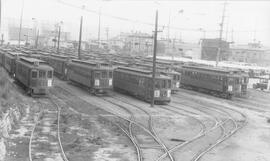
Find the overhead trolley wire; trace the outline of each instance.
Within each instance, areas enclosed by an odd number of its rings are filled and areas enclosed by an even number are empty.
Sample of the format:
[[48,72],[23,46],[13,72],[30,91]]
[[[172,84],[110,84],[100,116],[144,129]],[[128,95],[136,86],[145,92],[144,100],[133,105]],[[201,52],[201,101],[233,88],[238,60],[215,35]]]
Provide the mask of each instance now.
[[[82,6],[77,6],[73,4],[68,3],[61,0],[58,0],[56,1],[64,5],[75,8],[91,13],[98,15],[100,14],[104,16],[119,20],[128,22],[137,23],[150,26],[155,26],[155,24],[153,23],[145,22],[138,20],[131,19],[123,17],[121,17],[109,14],[103,13],[99,13],[99,11],[88,9]],[[201,30],[199,29],[182,28],[172,26],[164,25],[159,25],[160,28],[168,28],[177,30],[186,31],[192,31],[201,32]],[[204,30],[207,32],[218,32],[218,30]]]

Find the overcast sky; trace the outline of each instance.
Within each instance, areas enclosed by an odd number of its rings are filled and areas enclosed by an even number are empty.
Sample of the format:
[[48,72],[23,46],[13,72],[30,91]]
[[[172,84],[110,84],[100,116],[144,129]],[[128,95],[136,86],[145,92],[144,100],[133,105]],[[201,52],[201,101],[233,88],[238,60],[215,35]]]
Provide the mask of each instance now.
[[[105,38],[106,35],[105,28],[109,27],[109,37],[114,36],[121,32],[138,31],[149,33],[151,34],[154,27],[150,24],[154,24],[155,10],[159,9],[159,30],[163,31],[159,33],[159,37],[167,37],[169,33],[169,38],[182,38],[184,41],[197,43],[203,36],[203,32],[198,29],[206,30],[206,37],[218,37],[219,24],[221,20],[223,5],[224,1],[152,1],[148,0],[144,1],[140,0],[135,1],[125,0],[98,1],[90,0],[24,0],[23,26],[33,27],[33,23],[30,18],[36,18],[39,23],[49,22],[56,23],[60,21],[64,22],[63,26],[64,30],[72,32],[72,37],[77,39],[78,35],[80,15],[84,15],[83,39],[96,38],[98,31],[98,12],[100,8],[102,14],[101,19],[101,37]],[[226,8],[224,26],[224,32],[223,37],[231,41],[232,37],[236,43],[247,43],[252,41],[255,35],[256,40],[260,41],[265,45],[270,46],[270,2],[266,1],[228,1]],[[14,22],[19,23],[19,19],[23,0],[2,0],[2,26],[3,26],[8,26],[4,23],[12,18]],[[85,10],[80,9],[84,4]],[[168,33],[168,25],[171,26]],[[7,30],[3,27],[2,31]]]

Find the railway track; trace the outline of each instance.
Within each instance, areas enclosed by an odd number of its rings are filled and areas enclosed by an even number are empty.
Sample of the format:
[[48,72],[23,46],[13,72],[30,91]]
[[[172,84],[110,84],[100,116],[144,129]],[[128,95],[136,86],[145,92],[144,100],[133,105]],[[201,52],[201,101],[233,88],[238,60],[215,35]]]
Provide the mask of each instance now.
[[[223,126],[225,124],[229,121],[231,121],[228,119],[219,121],[217,117],[214,118],[215,122],[215,124],[210,130],[206,131],[206,126],[199,120],[193,116],[190,116],[194,119],[199,122],[199,123],[201,127],[201,131],[194,137],[190,140],[183,143],[178,144],[169,150],[168,152],[171,153],[182,147],[183,147],[188,144],[193,142],[198,139],[201,138],[206,135],[206,134],[211,132],[219,128],[222,130],[222,135],[217,139],[220,140],[225,134],[225,130]],[[184,110],[185,109],[180,109],[186,112],[190,113],[190,115],[197,115],[196,113]],[[164,154],[157,159],[158,160],[160,160],[165,158],[166,156],[166,154]],[[147,113],[149,113],[143,109],[141,109],[142,108],[136,105],[132,104],[130,105],[137,106],[137,108],[139,108]],[[174,112],[177,112],[174,110],[168,109]],[[184,114],[178,112],[177,113],[182,115]],[[129,102],[123,101],[126,103],[130,104]],[[210,116],[212,115],[208,113],[209,117]],[[217,112],[221,113],[222,112],[216,111]],[[206,113],[205,111],[202,112]],[[166,107],[165,107],[165,108],[169,109]],[[120,97],[119,95],[118,97]]]
[[[220,108],[220,105],[215,104],[214,107],[207,107],[209,109],[211,108],[213,110],[222,114],[222,113],[227,116],[227,119],[220,123],[219,125],[223,124],[223,125],[225,125],[226,122],[230,122],[234,125],[232,125],[232,129],[225,133],[225,126],[224,126],[223,127],[223,136],[218,139],[215,143],[202,150],[198,153],[192,158],[192,161],[198,161],[204,155],[212,149],[220,144],[237,132],[239,130],[244,127],[247,122],[246,120],[247,120],[245,115],[239,111],[231,108],[225,107]],[[230,112],[238,113],[236,114],[241,115],[242,119],[240,122],[242,122],[242,125],[238,124],[239,121],[237,119],[232,116]],[[191,100],[201,105],[205,103],[199,102],[194,99]],[[178,102],[179,104],[184,103],[182,102]],[[199,138],[195,138],[193,139],[197,139]],[[207,108],[205,107],[203,107],[203,108]],[[191,98],[186,98],[189,99]],[[230,111],[229,113],[228,110]],[[203,105],[205,106],[207,105]]]
[[[213,122],[214,120],[214,124],[207,129],[206,125],[203,122],[196,118],[192,116],[195,113],[191,112],[193,113],[189,113],[189,116],[193,117],[193,119],[197,120],[200,124],[202,128],[200,132],[196,135],[189,139],[185,141],[170,148],[169,152],[173,153],[182,149],[190,145],[196,141],[200,140],[198,139],[203,139],[203,137],[207,137],[207,134],[219,129],[221,130],[221,134],[218,139],[222,137],[224,132],[223,124],[227,123],[226,122],[226,120],[220,121],[215,117],[214,118],[210,118]],[[183,115],[183,110],[183,109],[180,108],[175,106],[167,105],[172,108],[161,106],[162,108],[177,114]],[[208,117],[212,117],[210,113],[206,113],[206,112],[200,110],[199,112],[205,113],[208,115]],[[157,161],[164,159],[164,154],[157,159]],[[180,109],[181,111],[181,112],[179,111]],[[188,111],[186,111],[184,110],[186,112]]]
[[[210,95],[202,93],[189,90],[181,89],[185,91],[183,92],[185,93],[197,96],[203,97],[209,99],[213,99],[213,98],[220,102],[226,103],[230,105],[235,106],[242,108],[251,110],[259,112],[270,112],[270,110],[266,110],[270,107],[268,107],[264,105],[262,107],[265,109],[259,108],[257,107],[262,105],[260,104],[255,101],[254,102],[249,100],[236,97],[235,96],[232,100],[228,100],[226,99],[220,98]],[[176,95],[180,95],[186,97],[186,95],[183,95],[183,93],[180,94],[180,92]],[[255,90],[254,90],[256,92],[260,92]],[[262,96],[260,97],[264,97],[266,96]],[[267,99],[268,97],[264,98]],[[266,104],[268,103],[266,102],[265,102]],[[260,102],[259,100],[258,102]]]
[[60,114],[61,110],[57,103],[51,98],[49,96],[48,100],[52,106],[53,107],[44,107],[42,111],[39,114],[37,119],[31,132],[29,144],[29,161],[52,159],[62,161],[68,161],[63,149],[59,131],[60,127]]
[[[110,120],[110,122],[117,126],[120,130],[124,132],[125,134],[133,144],[136,150],[137,154],[137,160],[143,160],[143,158],[141,154],[141,148],[136,141],[134,135],[133,137],[133,132],[132,128],[134,125],[139,128],[140,128],[148,134],[151,135],[151,132],[143,126],[139,124],[135,121],[133,119],[131,115],[130,117],[130,112],[132,111],[129,111],[125,108],[122,105],[122,111],[115,109],[112,110],[112,109],[105,108],[108,113],[109,113],[116,118],[117,118],[120,120],[128,122],[128,127],[123,127],[122,123],[117,123]],[[63,90],[76,97],[78,97],[79,100],[81,98],[75,95],[73,93],[67,89],[64,89],[60,87]],[[89,103],[90,104],[98,108],[100,108],[100,104],[96,105]],[[96,97],[97,100],[102,100],[107,102],[109,102],[101,98]],[[105,116],[99,115],[105,119],[107,119]],[[79,112],[74,109],[76,112],[77,113],[82,113],[80,112]],[[118,107],[120,106],[116,105],[114,105]],[[123,114],[123,110],[125,111]],[[84,114],[82,115],[86,115],[88,114]],[[89,117],[91,117],[90,114]],[[127,114],[129,115],[126,115]]]
[[[144,113],[148,115],[149,119],[148,120],[148,127],[146,127],[143,125],[138,123],[134,125],[136,125],[142,129],[155,140],[158,144],[165,152],[171,161],[174,161],[174,159],[170,153],[168,152],[168,148],[166,146],[158,136],[153,127],[152,116],[145,110],[141,108],[140,107],[130,103],[126,101],[124,101],[118,98],[114,97],[113,98],[126,104],[128,104],[137,108],[144,112]],[[129,128],[130,134],[132,131],[132,127],[133,123],[131,122],[136,122],[133,111],[125,107],[124,106],[117,103],[112,100],[109,100],[105,98],[102,99],[106,101],[107,101],[115,105],[120,107],[124,110],[128,112],[130,115]],[[134,136],[134,139],[136,139],[136,136]]]
[[[129,123],[129,129],[127,130],[119,124],[114,122],[111,123],[118,127],[121,131],[125,133],[125,134],[129,139],[132,143],[136,149],[137,155],[137,159],[138,161],[142,161],[143,160],[141,152],[141,148],[140,147],[134,138],[133,134],[130,127],[131,126],[132,126],[130,121]],[[103,117],[104,119],[108,119],[106,117],[100,116]]]
[[128,123],[128,129],[126,132],[119,124],[115,124],[124,132],[125,132],[130,139],[134,145],[136,149],[137,155],[137,157],[138,161],[142,161],[143,160],[142,151],[141,147],[140,147],[136,138],[136,136],[134,136],[133,131],[133,127],[132,129],[133,123],[134,121],[135,123],[135,118],[132,112],[126,108],[125,107],[113,102],[103,98],[103,100],[107,101],[121,108],[122,109],[123,109],[131,116],[127,119]]
[[[195,142],[195,141],[204,136],[208,133],[212,132],[218,128],[222,128],[222,126],[226,124],[231,120],[227,119],[219,120],[211,118],[214,120],[216,120],[216,124],[215,128],[209,129],[211,130],[206,130],[203,134],[197,137],[191,139],[181,145],[171,149],[169,149],[168,153],[172,153],[182,147],[183,148],[188,145]],[[216,146],[225,140],[229,137],[229,135],[233,134],[234,133],[232,130],[232,132],[228,134],[225,137],[224,133],[226,132],[221,132],[223,133],[212,145],[214,146],[211,146],[211,145],[206,148],[204,148],[201,150],[195,155],[194,154],[192,160],[196,160],[200,159],[200,158],[214,147]],[[126,121],[131,122],[132,122],[133,125],[131,126],[135,126],[134,125],[143,129],[148,133],[152,133],[149,127],[146,128],[146,127],[140,125],[136,122],[134,120],[130,119],[130,116],[127,117],[122,114],[119,113],[122,113],[118,111],[114,111],[111,109],[109,109],[109,112],[118,117]],[[160,160],[166,157],[167,155],[167,154],[164,150],[164,157],[160,159]],[[131,103],[128,101],[124,101],[129,104]],[[222,112],[220,110],[219,115],[220,116]],[[124,129],[127,133],[128,131],[123,128],[122,132]],[[134,106],[134,104],[130,104],[133,106]],[[200,112],[204,112],[206,111],[202,111]],[[70,91],[67,92],[71,93]],[[119,100],[119,98],[116,99]],[[216,113],[218,113],[217,110]],[[128,107],[123,107],[126,108]],[[211,115],[213,114],[208,114]],[[98,99],[100,99],[99,97]],[[117,106],[116,104],[115,106]],[[224,113],[223,114],[224,116]],[[199,159],[196,159],[197,158]]]

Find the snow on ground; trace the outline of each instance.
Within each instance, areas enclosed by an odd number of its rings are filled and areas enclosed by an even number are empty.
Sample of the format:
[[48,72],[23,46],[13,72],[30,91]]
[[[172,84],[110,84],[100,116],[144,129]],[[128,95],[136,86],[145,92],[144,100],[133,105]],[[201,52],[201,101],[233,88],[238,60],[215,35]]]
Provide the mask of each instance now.
[[6,152],[6,148],[4,143],[4,139],[2,138],[0,138],[0,161],[4,161],[4,159]]

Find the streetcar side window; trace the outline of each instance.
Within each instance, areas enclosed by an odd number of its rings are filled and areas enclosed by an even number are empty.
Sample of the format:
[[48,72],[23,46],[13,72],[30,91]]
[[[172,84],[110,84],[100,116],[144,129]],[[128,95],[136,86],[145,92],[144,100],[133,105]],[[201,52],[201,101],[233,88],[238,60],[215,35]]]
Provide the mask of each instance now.
[[32,78],[37,78],[37,71],[32,71]]

